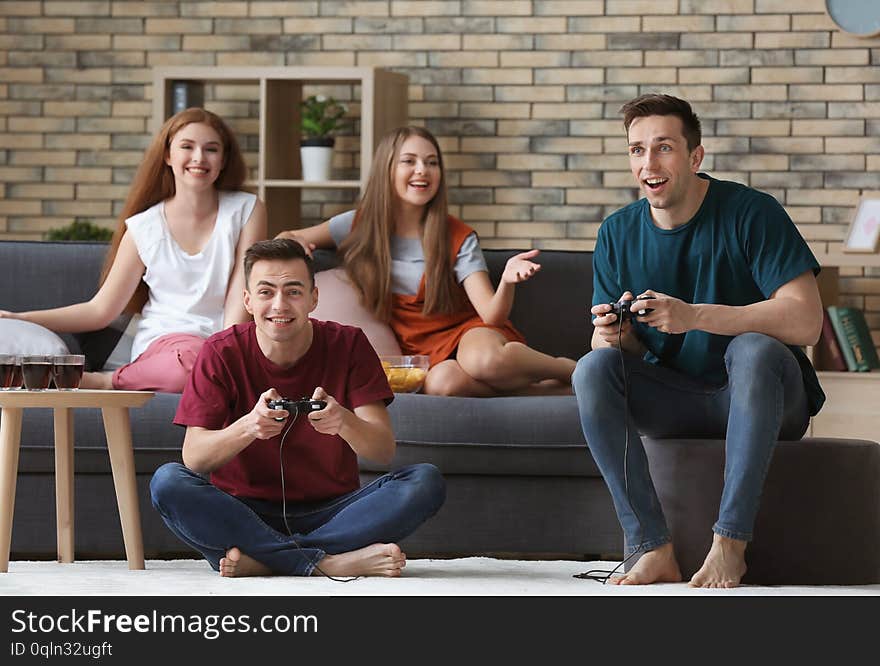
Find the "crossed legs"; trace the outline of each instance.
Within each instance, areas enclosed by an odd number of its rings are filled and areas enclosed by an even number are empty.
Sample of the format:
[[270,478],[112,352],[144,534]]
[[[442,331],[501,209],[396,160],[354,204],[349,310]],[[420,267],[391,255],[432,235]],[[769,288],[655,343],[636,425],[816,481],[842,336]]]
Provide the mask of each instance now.
[[438,510],[445,499],[445,483],[437,468],[429,464],[412,465],[385,475],[349,494],[315,505],[287,505],[287,518],[292,534],[288,536],[280,503],[232,497],[179,463],[168,463],[157,470],[151,481],[151,499],[168,527],[183,541],[201,553],[213,568],[225,576],[266,575],[399,575],[405,564],[405,556],[395,542],[411,533]]
[[462,337],[455,358],[444,361],[431,368],[426,379],[425,392],[429,394],[475,397],[487,397],[502,394],[528,394],[571,393],[571,376],[576,364],[574,360],[562,357],[553,357],[535,350],[522,343],[508,341],[499,331],[486,327],[469,329]]

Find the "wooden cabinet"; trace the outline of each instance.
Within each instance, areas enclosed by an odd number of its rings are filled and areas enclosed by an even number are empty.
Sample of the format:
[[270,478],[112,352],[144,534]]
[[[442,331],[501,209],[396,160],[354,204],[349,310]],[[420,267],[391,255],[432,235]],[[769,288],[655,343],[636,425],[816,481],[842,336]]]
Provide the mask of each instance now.
[[[389,129],[408,123],[408,76],[370,67],[156,67],[154,71],[153,132],[157,131],[164,120],[172,115],[172,87],[175,82],[189,82],[197,93],[195,98],[203,98],[203,86],[217,84],[251,84],[254,88],[254,100],[259,107],[256,133],[258,138],[256,176],[247,184],[267,205],[270,238],[282,230],[301,227],[302,191],[308,188],[363,191],[378,140]],[[300,106],[304,86],[343,84],[355,86],[360,105],[359,132],[359,149],[355,165],[357,177],[309,183],[302,180],[299,149],[300,139]]]
[[[819,362],[817,366],[819,379],[827,399],[821,411],[812,420],[808,434],[813,436],[859,438],[880,442],[880,371],[867,372],[840,372],[824,370]],[[860,254],[828,253],[815,255],[822,265],[819,281],[824,306],[835,305],[839,302],[838,283],[840,267],[880,267],[880,255]]]
[[864,439],[880,442],[880,372],[861,373],[857,372],[830,372],[818,371],[819,380],[827,397],[825,405],[811,421],[809,435],[819,437],[840,437]]

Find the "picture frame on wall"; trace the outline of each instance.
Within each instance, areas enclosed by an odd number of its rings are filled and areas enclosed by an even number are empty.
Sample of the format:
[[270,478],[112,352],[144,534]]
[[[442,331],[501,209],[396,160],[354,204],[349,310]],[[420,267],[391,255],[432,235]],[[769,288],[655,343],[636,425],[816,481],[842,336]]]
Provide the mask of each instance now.
[[844,241],[843,251],[849,253],[876,253],[880,247],[880,199],[862,198],[856,208]]

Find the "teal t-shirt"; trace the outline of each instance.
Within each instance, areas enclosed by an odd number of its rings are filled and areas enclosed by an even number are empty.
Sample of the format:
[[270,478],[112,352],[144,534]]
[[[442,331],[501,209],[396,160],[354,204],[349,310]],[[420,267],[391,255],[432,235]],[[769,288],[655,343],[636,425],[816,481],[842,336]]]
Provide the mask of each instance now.
[[[593,259],[593,305],[616,302],[624,291],[630,290],[635,297],[649,288],[691,303],[743,306],[768,299],[775,290],[808,270],[819,273],[819,264],[783,207],[770,195],[737,183],[719,180],[700,174],[710,183],[702,205],[690,221],[672,230],[661,229],[653,223],[647,199],[641,199],[611,214],[600,227]],[[636,333],[648,349],[645,359],[719,385],[727,382],[724,354],[732,337],[713,334],[697,330],[675,335],[663,333],[652,327],[636,322]],[[817,413],[825,399],[814,370],[801,347],[790,346],[801,366],[811,414]]]

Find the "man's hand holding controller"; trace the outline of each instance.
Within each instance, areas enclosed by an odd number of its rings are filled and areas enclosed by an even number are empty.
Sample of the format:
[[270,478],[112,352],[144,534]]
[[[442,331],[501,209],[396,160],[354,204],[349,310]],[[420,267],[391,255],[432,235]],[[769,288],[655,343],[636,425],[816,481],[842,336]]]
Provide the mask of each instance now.
[[277,421],[285,425],[289,415],[296,414],[306,417],[313,428],[319,433],[331,435],[339,435],[345,424],[346,419],[355,415],[342,406],[320,386],[313,393],[311,399],[291,400],[278,397],[273,398],[267,402],[268,413]]
[[[642,295],[636,300],[630,291],[625,291],[616,304],[607,303],[595,305],[591,309],[592,314],[597,315],[593,322],[596,331],[606,346],[615,347],[621,346],[623,350],[636,354],[640,354],[645,351],[632,326],[632,320],[643,311],[647,314],[652,310],[647,308],[647,302],[654,297],[647,295]],[[624,314],[623,308],[629,309],[629,315]]]
[[267,440],[279,435],[286,426],[287,411],[280,409],[273,409],[269,407],[269,402],[283,398],[273,387],[259,396],[253,409],[242,419],[246,432],[254,439],[260,439]]
[[689,303],[663,293],[647,289],[632,305],[632,310],[636,311],[646,303],[650,304],[651,308],[645,316],[639,316],[639,321],[664,333],[671,334],[681,334],[698,328],[697,316],[700,306]]

